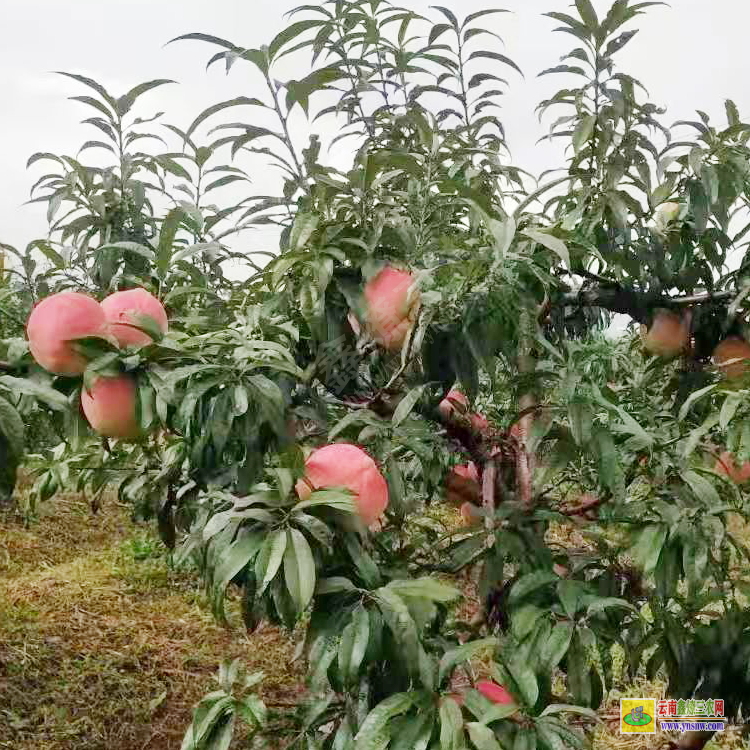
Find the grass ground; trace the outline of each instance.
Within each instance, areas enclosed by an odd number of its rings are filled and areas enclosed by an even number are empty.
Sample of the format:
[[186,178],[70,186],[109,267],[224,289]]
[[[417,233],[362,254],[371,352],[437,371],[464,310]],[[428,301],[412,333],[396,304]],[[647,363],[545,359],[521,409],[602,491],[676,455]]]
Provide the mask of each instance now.
[[[11,513],[0,514],[0,750],[178,750],[194,704],[213,687],[213,676],[221,659],[240,657],[249,671],[263,670],[267,676],[261,694],[271,706],[292,705],[300,693],[300,675],[292,663],[293,639],[273,627],[265,627],[249,637],[240,627],[230,630],[217,627],[207,609],[196,576],[172,569],[150,526],[133,524],[126,510],[109,499],[96,515],[79,497],[67,495],[44,504],[39,522],[25,529],[21,518]],[[638,682],[615,691],[601,712],[602,722],[595,735],[594,750],[650,750],[659,746],[659,736],[624,736],[619,733],[619,697],[664,697],[665,684]],[[740,747],[737,737],[729,735],[721,738],[721,750]],[[477,603],[470,594],[465,606],[474,609]]]
[[250,671],[261,669],[268,674],[262,693],[271,704],[293,702],[299,678],[290,665],[294,646],[289,638],[270,626],[249,637],[241,629],[229,630],[216,626],[203,604],[199,584],[191,573],[173,571],[148,527],[134,526],[124,509],[110,502],[96,515],[75,496],[64,496],[45,505],[39,523],[24,529],[20,518],[10,514],[0,516],[0,747],[15,750],[164,750],[179,748],[194,705],[211,688],[220,660],[239,656]]

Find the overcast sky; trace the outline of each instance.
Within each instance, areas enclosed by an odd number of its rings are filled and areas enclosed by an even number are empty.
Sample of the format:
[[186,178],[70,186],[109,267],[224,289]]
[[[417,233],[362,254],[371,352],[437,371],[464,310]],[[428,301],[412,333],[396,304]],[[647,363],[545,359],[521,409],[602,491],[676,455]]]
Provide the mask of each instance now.
[[[246,66],[237,65],[227,77],[218,64],[206,73],[205,63],[216,48],[193,41],[164,46],[171,37],[196,30],[224,37],[244,47],[256,47],[271,40],[284,24],[283,14],[303,0],[12,0],[0,1],[0,240],[20,247],[47,232],[43,206],[23,206],[32,182],[43,173],[39,164],[26,171],[26,159],[37,150],[74,154],[84,140],[96,137],[96,131],[77,123],[90,115],[86,107],[65,97],[87,93],[74,82],[51,73],[58,69],[92,76],[117,96],[138,82],[161,77],[179,81],[146,96],[147,110],[166,110],[165,120],[184,127],[207,105],[239,95],[261,95],[261,83]],[[724,123],[724,99],[733,97],[745,119],[750,113],[750,96],[747,30],[750,26],[750,4],[740,0],[673,0],[671,7],[656,7],[638,21],[641,31],[618,58],[623,69],[646,83],[653,102],[667,107],[667,120],[692,119],[698,107]],[[535,145],[543,131],[533,112],[535,104],[565,82],[559,75],[536,79],[537,71],[557,64],[561,55],[575,44],[571,36],[551,33],[556,23],[540,14],[549,10],[566,11],[568,0],[441,0],[459,15],[486,7],[505,7],[513,12],[486,20],[506,40],[505,52],[520,65],[526,77],[511,75],[502,116],[514,163],[534,173],[562,165],[555,145]],[[275,238],[267,232],[246,233],[235,248],[247,250],[269,248]],[[261,193],[274,182],[265,168],[253,174],[255,192]],[[424,13],[435,0],[404,0],[398,3]],[[305,69],[278,70],[279,77],[303,77]],[[593,0],[601,17],[610,0]],[[235,110],[246,117],[250,110]]]

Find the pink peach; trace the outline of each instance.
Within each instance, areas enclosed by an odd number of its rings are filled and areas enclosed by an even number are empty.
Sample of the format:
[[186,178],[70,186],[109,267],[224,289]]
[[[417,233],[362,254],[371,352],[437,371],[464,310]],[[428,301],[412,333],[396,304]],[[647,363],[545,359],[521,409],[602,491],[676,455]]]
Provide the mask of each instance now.
[[84,388],[81,395],[82,409],[91,427],[102,436],[123,439],[135,439],[143,434],[137,418],[137,389],[135,379],[130,375],[125,374],[114,377],[99,376],[89,392]]
[[165,334],[168,330],[168,320],[166,312],[160,301],[143,288],[136,288],[130,290],[122,291],[111,294],[102,301],[101,306],[103,310],[111,332],[117,340],[120,347],[134,347],[138,348],[152,344],[152,338],[147,334],[132,325],[139,325],[140,318],[149,318]]
[[86,358],[74,350],[72,345],[75,340],[91,337],[103,337],[106,332],[106,322],[104,313],[97,301],[86,295],[74,292],[60,292],[44,299],[35,306],[28,320],[27,333],[31,353],[37,363],[50,372],[58,375],[75,376],[83,373],[87,365]]
[[365,285],[364,294],[367,307],[367,321],[371,334],[376,341],[388,350],[397,350],[401,348],[409,331],[414,323],[419,304],[419,294],[408,295],[410,288],[414,283],[414,278],[411,273],[386,266]]
[[387,483],[374,461],[365,451],[355,445],[344,443],[337,443],[324,446],[312,452],[305,463],[305,477],[297,482],[296,491],[301,500],[307,499],[313,490],[328,487],[345,487],[355,494],[354,499],[358,514],[365,525],[371,526],[381,517],[388,505],[389,499]]

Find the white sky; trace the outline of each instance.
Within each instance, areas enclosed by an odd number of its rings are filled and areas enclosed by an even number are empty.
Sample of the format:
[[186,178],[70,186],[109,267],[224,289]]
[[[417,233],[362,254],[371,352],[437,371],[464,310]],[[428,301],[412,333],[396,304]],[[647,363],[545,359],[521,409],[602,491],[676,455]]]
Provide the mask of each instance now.
[[[162,46],[178,34],[199,31],[224,37],[246,48],[269,42],[285,23],[282,15],[303,0],[65,0],[0,0],[0,240],[20,247],[47,232],[44,206],[23,206],[31,185],[43,172],[39,163],[26,172],[25,161],[35,150],[74,154],[85,139],[96,138],[98,130],[77,124],[94,112],[65,97],[89,93],[76,83],[50,72],[61,70],[92,76],[117,96],[135,84],[155,78],[174,78],[180,85],[164,87],[144,97],[147,112],[165,110],[165,121],[184,127],[206,106],[238,95],[262,95],[262,83],[246,65],[237,65],[227,78],[219,64],[206,73],[205,62],[217,48],[193,41]],[[750,5],[742,0],[672,0],[672,7],[656,7],[635,22],[642,30],[618,56],[622,69],[645,82],[653,102],[667,107],[666,122],[693,118],[697,107],[724,124],[724,98],[734,98],[743,116],[750,114],[750,89],[748,85],[747,30],[750,25]],[[525,80],[507,69],[511,87],[504,99],[503,120],[514,163],[534,173],[563,165],[556,145],[535,143],[545,131],[537,123],[533,110],[538,101],[566,83],[564,76],[535,77],[541,69],[558,64],[559,57],[576,43],[573,36],[549,33],[556,23],[540,14],[549,10],[567,11],[568,0],[441,0],[460,16],[485,7],[507,7],[512,13],[488,17],[485,22],[505,39],[506,53],[524,69]],[[232,244],[239,250],[270,249],[274,243],[273,232],[259,231],[246,234]],[[264,193],[277,182],[268,167],[253,170],[253,192]],[[397,3],[425,13],[436,0],[403,0]],[[278,77],[302,77],[307,71],[295,67],[277,70]],[[232,120],[250,117],[251,108],[241,108],[230,114]],[[609,5],[608,0],[593,0],[601,16]],[[321,132],[323,141],[334,132],[330,125]],[[305,132],[305,122],[297,122],[295,130]]]

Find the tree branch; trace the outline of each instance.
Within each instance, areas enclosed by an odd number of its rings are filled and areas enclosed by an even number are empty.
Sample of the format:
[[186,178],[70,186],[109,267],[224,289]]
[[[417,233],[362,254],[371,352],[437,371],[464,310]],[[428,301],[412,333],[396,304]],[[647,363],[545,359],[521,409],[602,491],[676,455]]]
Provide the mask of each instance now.
[[677,308],[705,302],[731,300],[735,295],[731,292],[720,292],[672,297],[643,292],[616,284],[608,286],[601,284],[575,292],[567,292],[560,296],[556,302],[558,306],[587,307],[600,307],[616,313],[626,314],[641,323],[646,322],[648,311],[658,307]]
[[[485,466],[482,476],[482,503],[485,514],[485,526],[487,531],[490,535],[494,527],[495,507],[496,507],[495,498],[497,468],[495,460],[491,458]],[[488,539],[488,543],[491,543],[491,539]]]
[[592,496],[575,506],[569,507],[562,507],[557,511],[564,515],[570,516],[583,515],[602,504],[603,500],[600,496]]

